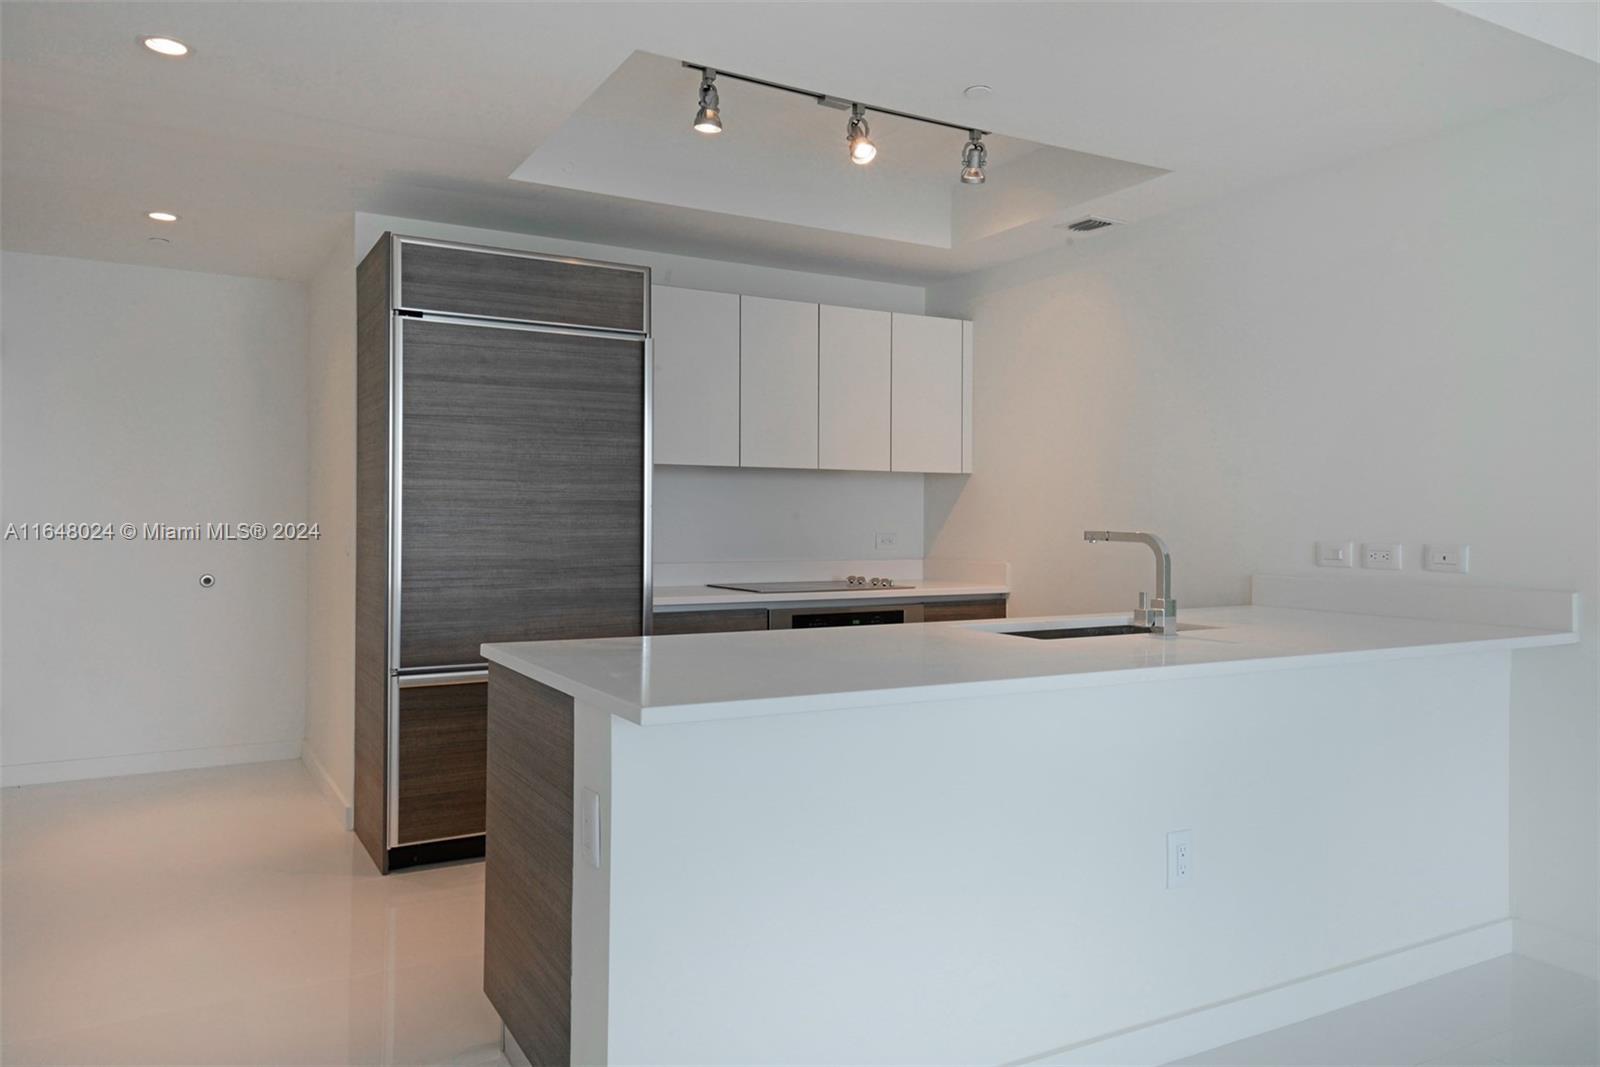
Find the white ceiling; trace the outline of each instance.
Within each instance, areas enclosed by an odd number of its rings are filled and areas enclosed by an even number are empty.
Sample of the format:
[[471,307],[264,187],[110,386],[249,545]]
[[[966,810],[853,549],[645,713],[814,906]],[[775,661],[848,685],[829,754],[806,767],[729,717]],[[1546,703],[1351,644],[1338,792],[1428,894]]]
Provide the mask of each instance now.
[[719,90],[724,132],[710,137],[690,129],[701,74],[676,59],[638,52],[628,58],[512,175],[520,181],[947,249],[997,237],[1024,224],[1042,228],[1071,219],[1075,206],[1165,173],[1161,170],[1010,137],[1000,128],[986,137],[989,180],[979,188],[958,181],[967,133],[884,114],[867,114],[878,156],[869,167],[849,163],[845,134],[849,114],[810,98],[721,76]]
[[[0,9],[0,244],[9,249],[240,273],[302,278],[328,250],[342,218],[361,210],[917,283],[979,268],[1067,239],[1058,229],[1019,225],[981,239],[932,240],[907,219],[840,230],[756,204],[737,213],[653,189],[636,156],[620,157],[637,173],[587,176],[576,188],[511,180],[512,172],[543,148],[636,51],[686,59],[995,131],[1009,138],[1169,171],[1073,205],[1131,222],[1562,93],[1597,91],[1594,62],[1438,3],[689,4],[369,3],[63,3],[8,0]],[[142,33],[173,34],[196,48],[187,60],[161,60],[135,44]],[[839,113],[817,108],[820,144],[843,138]],[[895,126],[908,162],[939,147]],[[693,112],[693,92],[669,105],[676,138]],[[152,207],[180,212],[181,222],[159,229],[141,216]],[[995,86],[988,101],[967,101],[961,89],[978,81]],[[723,94],[730,136],[742,121],[733,91]],[[169,247],[148,244],[152,232],[173,238]],[[898,211],[892,197],[871,210]]]

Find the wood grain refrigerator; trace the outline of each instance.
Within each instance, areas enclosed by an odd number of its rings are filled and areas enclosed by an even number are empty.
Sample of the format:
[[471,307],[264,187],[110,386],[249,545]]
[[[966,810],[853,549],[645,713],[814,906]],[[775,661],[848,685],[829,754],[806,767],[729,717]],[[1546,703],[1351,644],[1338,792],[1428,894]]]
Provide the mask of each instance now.
[[650,431],[649,270],[385,234],[357,270],[357,477],[354,820],[356,833],[380,870],[483,854],[487,670],[479,650],[483,642],[637,635],[648,629],[650,610]]

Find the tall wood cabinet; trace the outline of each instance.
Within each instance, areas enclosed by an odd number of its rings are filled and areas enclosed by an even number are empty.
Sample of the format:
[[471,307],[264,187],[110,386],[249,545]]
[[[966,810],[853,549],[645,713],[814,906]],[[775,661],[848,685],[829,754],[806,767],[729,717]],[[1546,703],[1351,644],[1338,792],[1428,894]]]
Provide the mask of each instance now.
[[479,647],[485,642],[632,635],[643,632],[648,618],[648,271],[634,268],[386,235],[358,267],[355,830],[379,869],[483,854],[486,669]]

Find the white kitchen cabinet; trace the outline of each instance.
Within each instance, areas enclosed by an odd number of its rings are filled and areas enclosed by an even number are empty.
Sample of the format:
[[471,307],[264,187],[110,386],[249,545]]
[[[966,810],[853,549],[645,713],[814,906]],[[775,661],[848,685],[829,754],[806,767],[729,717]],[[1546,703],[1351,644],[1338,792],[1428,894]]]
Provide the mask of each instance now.
[[967,367],[964,324],[961,320],[895,313],[892,317],[891,453],[893,470],[936,473],[960,473],[971,465],[965,463],[964,433]]
[[962,387],[962,473],[971,473],[973,469],[973,364],[974,324],[970,321],[962,321],[963,352],[962,357],[963,382]]
[[819,465],[825,469],[887,471],[891,469],[891,315],[887,312],[821,305],[819,319],[819,355],[818,378],[819,404]]
[[740,296],[733,294],[653,285],[651,293],[651,322],[653,361],[653,457],[654,463],[732,467],[740,464]]
[[740,464],[745,467],[818,468],[818,304],[742,295],[740,334]]

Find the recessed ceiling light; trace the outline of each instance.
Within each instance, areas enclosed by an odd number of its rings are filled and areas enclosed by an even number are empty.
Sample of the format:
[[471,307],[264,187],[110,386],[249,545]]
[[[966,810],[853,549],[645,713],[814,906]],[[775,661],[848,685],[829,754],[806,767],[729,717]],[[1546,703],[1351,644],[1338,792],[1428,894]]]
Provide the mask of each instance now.
[[178,221],[179,215],[165,211],[150,211],[146,213],[146,217],[154,221],[169,223]]
[[161,55],[171,57],[180,57],[188,55],[191,50],[186,44],[174,38],[162,36],[142,36],[139,41],[148,49]]
[[975,84],[965,88],[962,94],[969,99],[984,99],[990,96],[993,92],[993,88],[986,84]]

